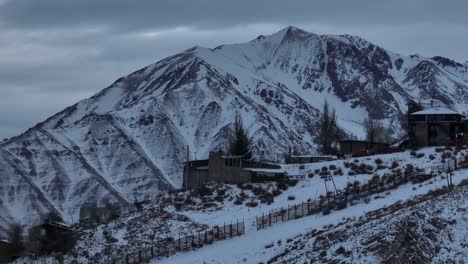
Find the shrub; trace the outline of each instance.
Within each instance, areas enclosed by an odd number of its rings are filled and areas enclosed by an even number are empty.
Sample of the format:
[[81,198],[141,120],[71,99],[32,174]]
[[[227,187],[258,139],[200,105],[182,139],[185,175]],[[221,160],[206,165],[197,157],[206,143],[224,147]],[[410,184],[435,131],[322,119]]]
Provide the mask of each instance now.
[[393,161],[392,164],[391,168],[394,169],[398,167],[399,167],[399,163],[397,161]]
[[304,170],[305,169],[305,165],[300,165],[299,168],[300,170]]
[[435,158],[436,157],[432,154],[430,154],[429,157],[430,160],[434,160]]
[[218,202],[223,202],[224,200],[224,196],[220,195],[218,195],[213,199]]
[[329,169],[332,170],[336,170],[337,169],[336,165],[332,164],[330,166],[329,164]]
[[444,151],[444,148],[437,148],[434,150],[438,153],[440,153]]
[[249,183],[250,184],[245,184],[244,188],[248,190],[252,190],[253,189],[253,185]]
[[322,167],[321,171],[323,172],[327,172],[328,170],[329,169],[325,166],[323,167]]
[[339,176],[343,175],[343,172],[341,168],[338,168],[334,173],[334,175],[341,175]]
[[182,203],[174,203],[174,207],[176,211],[180,211],[182,209],[183,205]]
[[243,204],[243,200],[238,198],[238,200],[237,198],[234,202],[234,205],[242,205]]
[[418,153],[416,156],[416,158],[420,158],[424,157],[425,154],[423,153]]
[[382,170],[387,168],[387,166],[380,164],[379,164],[376,169],[378,170]]
[[308,178],[313,178],[314,174],[315,173],[311,172],[308,174]]
[[450,152],[444,152],[442,155],[442,159],[446,159],[451,157],[452,155],[452,153]]
[[257,207],[258,205],[258,203],[254,201],[249,201],[251,202],[248,202],[245,204],[249,207]]
[[380,165],[384,162],[379,158],[378,157],[375,161],[375,163],[378,165]]
[[276,190],[273,190],[272,194],[274,195],[272,196],[277,196],[281,194],[283,192],[279,189],[275,189]]
[[320,173],[320,169],[316,169],[314,170],[315,174],[316,174]]
[[261,187],[254,187],[252,190],[253,193],[258,196],[259,195],[260,195],[266,192],[266,190]]
[[344,162],[344,166],[345,168],[349,168],[351,166],[350,163],[346,162]]
[[295,196],[291,195],[289,197],[288,195],[288,200],[295,200]]
[[208,196],[213,194],[213,192],[210,188],[206,186],[203,186],[196,191],[198,191],[198,195],[201,196]]
[[458,185],[458,186],[462,187],[463,186],[467,186],[468,184],[468,179],[465,179],[461,181]]

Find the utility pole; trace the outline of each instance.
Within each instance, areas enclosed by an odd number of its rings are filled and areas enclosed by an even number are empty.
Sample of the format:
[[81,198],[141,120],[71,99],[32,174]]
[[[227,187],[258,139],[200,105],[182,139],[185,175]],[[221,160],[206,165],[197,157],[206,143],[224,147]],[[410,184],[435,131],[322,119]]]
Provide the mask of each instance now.
[[184,176],[185,180],[185,189],[187,192],[188,188],[188,184],[189,170],[189,155],[190,151],[189,149],[189,145],[187,145],[186,161],[186,165],[184,166],[186,166],[185,177]]

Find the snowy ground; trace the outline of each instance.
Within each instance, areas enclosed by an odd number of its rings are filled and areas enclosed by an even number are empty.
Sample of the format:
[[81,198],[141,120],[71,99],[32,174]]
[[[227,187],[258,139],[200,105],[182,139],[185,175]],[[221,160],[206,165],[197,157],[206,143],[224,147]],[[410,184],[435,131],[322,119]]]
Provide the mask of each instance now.
[[[87,263],[87,256],[95,256],[128,252],[132,247],[150,243],[155,237],[178,236],[237,221],[245,221],[246,235],[229,240],[216,242],[191,252],[180,253],[165,259],[153,260],[153,263],[250,263],[265,262],[281,252],[288,240],[314,230],[328,229],[333,225],[358,219],[367,213],[400,202],[409,200],[446,185],[447,181],[442,175],[422,183],[414,184],[408,183],[390,191],[374,195],[368,203],[362,202],[339,211],[333,211],[328,215],[317,214],[291,221],[274,225],[268,229],[257,231],[255,223],[256,217],[275,209],[315,199],[325,194],[325,184],[316,171],[327,167],[328,171],[342,171],[333,177],[337,189],[343,189],[350,183],[359,181],[362,185],[376,175],[381,176],[388,174],[393,170],[404,170],[408,164],[424,169],[434,165],[440,164],[445,151],[460,156],[466,155],[466,150],[458,153],[441,149],[425,148],[412,154],[408,151],[399,153],[301,165],[281,165],[287,174],[305,176],[297,184],[281,191],[271,203],[261,203],[258,196],[251,188],[262,188],[270,192],[278,189],[277,183],[254,184],[249,188],[232,185],[222,185],[210,195],[201,197],[190,193],[179,193],[167,195],[145,205],[143,210],[125,213],[122,217],[113,222],[90,229],[82,230],[80,239],[73,255],[78,256],[79,262]],[[457,184],[468,177],[468,170],[461,170],[454,173],[453,183]],[[366,172],[358,174],[352,173],[353,167],[357,167],[365,163]],[[246,206],[250,202],[257,202],[258,206],[252,207]],[[241,195],[244,199],[241,204],[235,204]],[[66,261],[76,259],[76,257],[66,256]],[[162,206],[164,214],[159,213]],[[333,188],[329,183],[328,188]]]
[[[446,179],[439,179],[431,184],[424,185],[413,190],[414,185],[408,184],[393,191],[388,195],[377,200],[373,199],[367,204],[364,203],[355,205],[342,210],[333,212],[328,215],[314,215],[275,225],[268,229],[257,231],[251,230],[244,236],[225,241],[219,242],[192,252],[178,254],[170,258],[159,260],[155,260],[153,263],[254,263],[265,262],[280,252],[277,247],[267,248],[270,244],[278,244],[279,240],[284,244],[288,239],[308,232],[315,229],[318,230],[330,225],[336,225],[348,219],[355,219],[366,214],[368,212],[389,206],[399,201],[409,200],[425,193],[432,189],[436,189],[446,185]],[[468,179],[468,170],[464,170],[456,172],[453,178],[454,184],[457,184],[464,179]]]

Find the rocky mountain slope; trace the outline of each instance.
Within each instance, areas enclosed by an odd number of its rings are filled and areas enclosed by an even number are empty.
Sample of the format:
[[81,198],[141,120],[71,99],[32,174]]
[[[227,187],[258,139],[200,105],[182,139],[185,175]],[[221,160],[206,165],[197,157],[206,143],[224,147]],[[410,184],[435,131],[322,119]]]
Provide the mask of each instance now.
[[316,35],[291,26],[270,36],[261,36],[247,43],[221,46],[214,49],[195,47],[160,61],[119,79],[96,95],[67,108],[18,136],[0,145],[0,209],[0,226],[4,227],[13,222],[31,223],[47,212],[56,211],[68,222],[77,221],[80,206],[84,203],[108,201],[125,205],[137,200],[150,199],[164,191],[181,185],[181,162],[185,159],[187,145],[191,151],[191,158],[205,158],[210,150],[225,147],[226,137],[236,112],[241,113],[253,139],[255,156],[279,159],[290,146],[302,153],[316,152],[315,138],[322,105],[325,98],[336,108],[340,126],[349,135],[364,137],[361,121],[368,115],[392,125],[396,136],[400,135],[398,118],[405,110],[408,99],[438,99],[452,109],[462,112],[468,111],[468,79],[467,66],[442,57],[401,56],[354,36]]

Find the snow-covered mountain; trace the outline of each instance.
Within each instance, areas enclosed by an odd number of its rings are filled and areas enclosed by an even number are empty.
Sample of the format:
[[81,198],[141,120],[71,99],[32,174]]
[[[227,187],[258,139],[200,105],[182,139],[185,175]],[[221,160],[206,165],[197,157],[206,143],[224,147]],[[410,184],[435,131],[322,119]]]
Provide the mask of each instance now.
[[52,211],[58,212],[67,221],[77,221],[80,206],[84,203],[109,201],[122,204],[129,204],[136,200],[151,199],[161,192],[181,185],[181,167],[189,145],[192,158],[205,158],[210,150],[224,147],[228,131],[236,112],[240,112],[254,141],[254,154],[277,160],[291,146],[301,153],[316,153],[317,122],[325,97],[337,111],[340,126],[348,134],[363,138],[362,120],[369,115],[393,126],[396,135],[400,135],[398,117],[405,111],[408,100],[437,99],[453,109],[465,113],[468,109],[468,66],[443,57],[425,58],[417,55],[403,56],[386,50],[355,36],[316,35],[291,26],[269,36],[261,36],[247,43],[221,46],[213,49],[195,47],[160,61],[119,79],[110,86],[93,96],[67,108],[18,136],[0,145],[0,227],[18,221],[25,223],[37,221],[40,215]]

